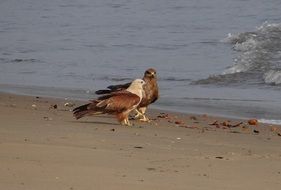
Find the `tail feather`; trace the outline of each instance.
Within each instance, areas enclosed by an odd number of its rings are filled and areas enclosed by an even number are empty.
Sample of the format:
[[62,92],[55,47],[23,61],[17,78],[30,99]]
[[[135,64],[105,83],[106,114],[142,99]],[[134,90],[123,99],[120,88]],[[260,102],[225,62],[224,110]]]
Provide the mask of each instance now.
[[73,116],[77,119],[79,119],[87,115],[88,114],[90,114],[91,110],[88,109],[88,107],[90,104],[91,103],[87,104],[77,107],[74,109],[73,110]]

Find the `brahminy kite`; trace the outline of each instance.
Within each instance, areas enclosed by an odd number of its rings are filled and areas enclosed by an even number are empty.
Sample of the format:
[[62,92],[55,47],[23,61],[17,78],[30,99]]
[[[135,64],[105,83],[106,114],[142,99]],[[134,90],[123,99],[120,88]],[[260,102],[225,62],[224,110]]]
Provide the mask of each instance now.
[[[143,91],[143,96],[142,100],[138,106],[136,110],[137,114],[135,117],[136,118],[140,118],[138,117],[142,116],[141,121],[149,121],[149,120],[145,115],[146,110],[148,106],[156,101],[159,97],[159,91],[157,81],[156,69],[150,68],[146,70],[144,74],[143,79],[145,81],[145,85],[143,87],[144,93]],[[106,87],[109,89],[105,90],[99,90],[94,93],[99,94],[107,94],[109,93],[121,91],[127,88],[132,83],[125,83],[127,84],[113,85]]]
[[91,101],[91,103],[86,104],[73,109],[73,114],[76,119],[79,119],[85,116],[101,114],[108,114],[115,115],[120,123],[124,125],[130,126],[131,124],[128,119],[129,113],[137,108],[141,101],[143,97],[143,88],[145,81],[141,79],[135,79],[126,89],[104,95],[96,99]]

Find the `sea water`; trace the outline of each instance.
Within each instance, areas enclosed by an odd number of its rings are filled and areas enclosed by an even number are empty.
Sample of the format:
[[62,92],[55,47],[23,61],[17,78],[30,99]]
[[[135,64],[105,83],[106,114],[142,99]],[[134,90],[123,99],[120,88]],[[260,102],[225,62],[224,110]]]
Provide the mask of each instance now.
[[225,116],[245,118],[258,118],[265,122],[271,120],[278,123],[281,119],[281,15],[280,11],[281,1],[277,0],[183,0],[78,0],[27,0],[23,1],[13,0],[0,0],[0,90],[13,93],[35,95],[74,98],[87,100],[96,97],[94,91],[110,85],[124,83],[136,78],[141,78],[146,69],[152,67],[157,70],[160,92],[160,99],[152,107],[182,112],[197,113],[206,113]]

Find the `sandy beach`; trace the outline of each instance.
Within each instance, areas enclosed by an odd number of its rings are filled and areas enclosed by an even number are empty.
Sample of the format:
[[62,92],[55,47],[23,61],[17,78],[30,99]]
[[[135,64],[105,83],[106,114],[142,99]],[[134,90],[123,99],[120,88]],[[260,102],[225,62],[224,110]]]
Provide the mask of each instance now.
[[276,190],[281,188],[281,126],[258,123],[250,126],[247,120],[236,120],[205,115],[190,115],[179,113],[173,113],[160,110],[149,110],[148,115],[152,121],[148,123],[133,121],[134,126],[130,127],[121,126],[112,116],[87,117],[77,121],[72,116],[71,110],[74,106],[86,103],[71,100],[15,95],[0,93],[0,189],[11,190],[46,190],[53,189],[64,190],[118,189],[123,190],[128,189],[179,190],[177,189],[208,190],[212,189],[221,190],[260,190]]

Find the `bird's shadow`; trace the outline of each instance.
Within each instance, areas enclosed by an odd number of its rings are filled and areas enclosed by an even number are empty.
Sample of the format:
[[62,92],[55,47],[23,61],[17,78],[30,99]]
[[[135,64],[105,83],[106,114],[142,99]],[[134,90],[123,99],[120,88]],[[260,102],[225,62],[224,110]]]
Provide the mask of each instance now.
[[95,124],[110,125],[121,125],[117,123],[104,122],[100,121],[70,121],[71,123],[75,123],[90,124]]
[[[105,125],[109,125],[120,126],[122,125],[118,123],[114,123],[99,121],[69,121],[67,122],[74,123],[87,124],[91,125],[89,124]],[[131,127],[139,128],[143,128],[145,127],[134,123],[133,124]]]

